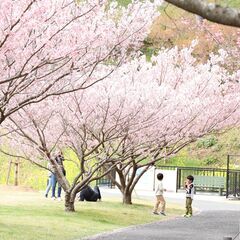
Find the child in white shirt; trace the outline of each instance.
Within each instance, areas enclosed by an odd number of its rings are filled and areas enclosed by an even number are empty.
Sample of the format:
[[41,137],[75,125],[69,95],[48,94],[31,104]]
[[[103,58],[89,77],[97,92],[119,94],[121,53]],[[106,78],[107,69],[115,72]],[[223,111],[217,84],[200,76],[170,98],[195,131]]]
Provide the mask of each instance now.
[[153,210],[153,214],[159,215],[158,208],[159,210],[159,206],[161,206],[160,209],[160,214],[164,216],[166,216],[165,211],[166,202],[163,196],[163,192],[167,190],[163,188],[163,184],[162,182],[163,178],[163,174],[162,173],[158,173],[157,176],[157,178],[159,181],[157,185],[157,187],[155,193],[156,197],[156,201],[155,206]]

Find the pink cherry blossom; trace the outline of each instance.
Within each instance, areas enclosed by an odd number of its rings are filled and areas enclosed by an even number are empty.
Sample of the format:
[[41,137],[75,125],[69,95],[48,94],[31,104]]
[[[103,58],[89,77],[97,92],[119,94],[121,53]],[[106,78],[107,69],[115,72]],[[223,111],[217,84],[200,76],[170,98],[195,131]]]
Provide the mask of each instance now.
[[[0,70],[1,74],[0,81],[0,124],[9,116],[28,104],[40,102],[50,96],[66,93],[77,90],[86,88],[105,78],[138,49],[147,35],[153,19],[158,15],[155,3],[136,1],[124,9],[104,1],[91,0],[78,2],[69,0],[24,0],[20,1],[2,0],[0,4]],[[106,67],[107,62],[115,62]]]

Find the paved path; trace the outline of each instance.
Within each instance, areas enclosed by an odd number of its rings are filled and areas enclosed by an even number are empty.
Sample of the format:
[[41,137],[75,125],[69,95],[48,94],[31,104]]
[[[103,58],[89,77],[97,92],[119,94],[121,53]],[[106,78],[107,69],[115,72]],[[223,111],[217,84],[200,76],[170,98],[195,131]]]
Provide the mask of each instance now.
[[[197,196],[196,195],[194,202],[194,207],[196,207],[200,210],[199,214],[188,219],[181,217],[171,220],[163,221],[117,230],[109,233],[97,235],[86,239],[91,240],[168,240],[222,240],[224,236],[235,236],[239,230],[240,210],[240,201],[231,201],[227,200],[223,197]],[[167,198],[169,202],[178,203],[183,204],[184,198],[184,194],[173,194],[169,193]],[[151,194],[142,195],[145,198],[149,198]]]
[[197,215],[190,219],[180,218],[173,220],[158,222],[125,229],[112,232],[113,233],[105,234],[86,239],[97,240],[159,240],[157,239],[164,240],[222,240],[224,236],[233,236],[237,233],[238,229],[237,223],[239,218],[239,213],[234,211],[211,211],[201,214]]

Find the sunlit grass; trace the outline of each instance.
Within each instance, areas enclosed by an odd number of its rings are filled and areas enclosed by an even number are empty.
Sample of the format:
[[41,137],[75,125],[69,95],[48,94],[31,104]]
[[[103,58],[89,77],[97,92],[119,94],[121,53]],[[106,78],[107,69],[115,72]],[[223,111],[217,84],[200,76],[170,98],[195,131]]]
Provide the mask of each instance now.
[[[101,202],[76,202],[76,212],[67,214],[64,210],[64,203],[42,198],[42,194],[35,192],[2,191],[0,190],[0,240],[7,240],[63,240],[80,239],[85,236],[93,235],[99,233],[125,227],[132,225],[147,223],[160,220],[167,219],[159,216],[151,215],[153,201],[139,200],[133,200],[136,204],[129,206],[121,204],[121,200],[116,198],[111,198],[105,199]],[[168,206],[167,213],[169,218],[182,214],[182,209],[172,205]]]

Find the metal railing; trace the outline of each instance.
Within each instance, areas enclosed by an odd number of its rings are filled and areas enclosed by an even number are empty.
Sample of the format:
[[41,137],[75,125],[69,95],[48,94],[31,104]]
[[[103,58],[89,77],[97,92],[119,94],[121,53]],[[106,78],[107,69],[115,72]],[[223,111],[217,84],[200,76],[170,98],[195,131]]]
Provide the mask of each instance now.
[[237,239],[238,236],[240,236],[240,232],[238,232],[233,238],[233,240]]
[[239,232],[233,237],[231,237],[227,236],[229,237],[224,237],[223,240],[236,240],[239,235],[240,237],[240,232]]
[[[223,191],[224,192],[225,192],[227,197],[230,195],[236,196],[240,196],[240,170],[230,169],[215,168],[199,167],[192,167],[172,166],[157,166],[157,169],[173,170],[177,170],[177,176],[176,191],[180,189],[184,188],[184,182],[187,176],[190,175],[208,176],[223,177],[226,179],[225,184]],[[213,188],[214,189],[207,189],[210,191],[217,191],[217,190]]]

